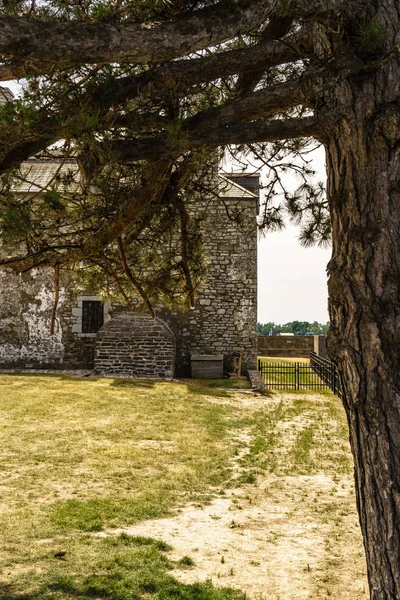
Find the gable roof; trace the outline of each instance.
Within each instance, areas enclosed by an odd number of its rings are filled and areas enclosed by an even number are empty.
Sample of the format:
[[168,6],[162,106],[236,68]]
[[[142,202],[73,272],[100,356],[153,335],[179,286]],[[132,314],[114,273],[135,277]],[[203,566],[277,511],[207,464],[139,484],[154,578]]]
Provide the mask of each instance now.
[[11,90],[7,87],[0,86],[0,106],[4,105],[8,102],[12,101],[14,99],[14,95]]
[[228,175],[222,174],[224,173],[219,173],[219,190],[221,197],[243,199],[256,200],[258,199],[258,195],[252,192],[241,185],[231,180]]
[[58,188],[62,191],[71,193],[77,191],[79,185],[80,175],[77,163],[74,159],[68,159],[63,162],[49,159],[41,159],[36,157],[22,163],[20,170],[20,178],[15,179],[12,186],[12,192],[19,194],[26,194],[37,193],[45,190],[53,181],[59,183]]
[[[47,159],[35,157],[24,162],[21,166],[21,178],[15,179],[12,189],[14,193],[21,194],[36,194],[49,187],[54,179],[55,182],[61,179],[61,183],[58,187],[61,191],[73,193],[76,192],[79,186],[80,176],[79,168],[76,161],[72,158],[62,163],[56,159]],[[231,179],[223,173],[219,173],[218,178],[218,183],[219,193],[221,197],[228,198],[254,200],[258,200],[258,195],[247,189]],[[68,177],[68,185],[62,180]]]

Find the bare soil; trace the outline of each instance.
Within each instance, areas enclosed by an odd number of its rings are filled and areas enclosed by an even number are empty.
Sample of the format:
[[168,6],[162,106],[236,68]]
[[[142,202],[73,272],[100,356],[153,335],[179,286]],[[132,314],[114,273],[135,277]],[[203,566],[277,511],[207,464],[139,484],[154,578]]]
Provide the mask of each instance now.
[[[124,532],[129,535],[161,539],[172,546],[170,557],[177,562],[184,557],[191,557],[194,566],[177,568],[171,574],[184,583],[209,580],[216,586],[237,588],[246,593],[250,600],[314,600],[334,598],[338,600],[366,600],[368,596],[365,562],[355,503],[354,486],[351,476],[342,473],[338,475],[319,474],[287,476],[259,475],[255,484],[248,484],[223,492],[207,506],[192,504],[178,511],[173,517],[147,521],[133,527],[109,531],[102,535],[114,535]],[[258,398],[241,398],[244,407],[250,400],[260,406],[271,399]]]

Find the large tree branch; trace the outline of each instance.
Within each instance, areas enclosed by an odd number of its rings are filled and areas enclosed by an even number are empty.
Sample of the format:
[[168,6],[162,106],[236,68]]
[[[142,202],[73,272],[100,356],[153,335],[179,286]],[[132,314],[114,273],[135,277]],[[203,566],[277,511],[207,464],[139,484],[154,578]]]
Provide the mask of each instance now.
[[[34,19],[0,16],[0,55],[60,65],[69,65],[120,62],[127,61],[139,63],[148,62],[163,62],[170,59],[187,55],[196,51],[208,48],[253,30],[273,16],[282,13],[282,3],[278,0],[258,0],[248,1],[240,0],[236,3],[226,0],[199,10],[190,12],[171,21],[144,23],[61,23],[36,21]],[[315,18],[321,10],[326,14],[326,2],[322,0],[310,0],[306,4],[301,0],[292,0],[285,9],[285,16]]]
[[[312,51],[309,28],[305,26],[294,34],[286,37],[284,41],[278,41],[270,36],[264,35],[258,43],[246,48],[214,52],[201,57],[178,61],[171,61],[147,70],[139,75],[130,75],[112,80],[107,82],[107,94],[118,102],[126,98],[128,93],[130,98],[135,97],[140,94],[148,94],[147,88],[161,90],[166,87],[179,89],[184,85],[193,85],[242,72],[250,73],[304,58],[310,58]],[[0,66],[0,80],[19,79],[33,72],[37,74],[48,74],[55,65],[32,63],[23,59],[16,61],[9,61]],[[104,89],[99,83],[99,93]],[[266,30],[270,31],[269,24]],[[271,21],[276,23],[276,18]],[[281,33],[280,29],[277,34]]]
[[[214,52],[201,57],[180,61],[173,61],[154,67],[139,75],[131,75],[113,80],[107,83],[117,90],[122,98],[128,89],[132,95],[136,89],[136,95],[146,93],[146,89],[149,85],[154,86],[158,89],[186,84],[196,84],[222,77],[244,72],[250,74],[254,71],[258,71],[311,56],[312,50],[309,27],[305,26],[294,34],[286,37],[284,41],[276,41],[284,36],[282,26],[276,28],[274,23],[289,22],[286,18],[273,18],[268,25],[264,34],[258,43],[246,48]],[[22,59],[11,61],[7,60],[0,67],[0,81],[22,78],[32,73],[41,74],[49,74],[54,68],[54,64],[33,62]]]
[[[268,39],[263,37],[260,42],[247,48],[216,52],[200,57],[182,61],[173,61],[154,67],[139,75],[131,75],[113,80],[109,85],[118,90],[121,97],[125,97],[126,92],[130,89],[130,94],[136,95],[146,93],[146,88],[150,85],[160,89],[167,87],[178,86],[185,83],[193,85],[225,76],[229,76],[246,70],[250,71],[264,69],[300,59],[311,54],[311,46],[307,43],[308,33],[307,28],[303,28],[295,34],[287,37],[284,42]],[[0,81],[23,78],[32,73],[48,75],[54,68],[54,64],[33,62],[22,59],[4,62],[0,67]]]
[[[265,41],[246,49],[227,51],[189,60],[171,62],[149,70],[140,75],[131,75],[107,82],[92,91],[86,91],[74,98],[74,103],[66,103],[65,108],[53,114],[46,108],[39,110],[26,135],[27,139],[7,140],[8,148],[5,144],[0,150],[0,174],[10,168],[19,166],[22,162],[65,136],[65,130],[60,124],[66,122],[71,116],[76,114],[77,107],[84,106],[86,115],[94,113],[97,119],[104,118],[111,107],[138,96],[152,96],[164,93],[166,89],[173,89],[176,94],[187,92],[187,87],[242,72],[249,73],[297,60],[307,54],[308,30],[301,30],[295,35],[289,36],[285,42]],[[73,130],[68,133],[73,136]]]
[[[184,152],[184,145],[191,149],[196,149],[207,146],[211,148],[231,144],[245,144],[259,142],[272,142],[285,139],[290,139],[302,137],[314,137],[319,140],[323,134],[323,130],[317,118],[313,116],[283,120],[278,119],[266,122],[262,120],[253,121],[248,123],[240,123],[229,126],[224,125],[218,128],[211,129],[207,126],[200,127],[186,136],[181,151]],[[170,154],[177,154],[178,150],[170,147],[166,136],[158,136],[153,138],[115,141],[109,146],[109,155],[112,160],[123,163],[144,160],[158,160],[162,157],[166,157]]]
[[256,91],[218,107],[204,111],[189,119],[184,126],[185,130],[191,131],[200,125],[206,125],[209,127],[215,127],[237,123],[242,121],[246,122],[270,115],[300,105],[311,107],[304,92],[304,79],[297,79],[289,81]]
[[[136,78],[134,82],[141,94],[147,94],[147,89],[162,91],[165,87],[180,90],[187,89],[187,85],[194,85],[241,73],[250,73],[291,62],[297,61],[310,56],[311,48],[308,42],[309,33],[306,27],[295,34],[282,41],[264,39],[257,44],[244,49],[237,49],[213,53],[203,57],[180,61],[174,61],[149,71]],[[127,78],[121,83],[124,87],[131,85],[131,81]]]
[[160,62],[188,54],[220,43],[253,29],[268,19],[276,8],[276,1],[266,0],[262,2],[240,2],[238,6],[227,0],[223,0],[217,4],[195,11],[171,21],[159,23],[106,23],[102,22],[90,23],[60,23],[36,21],[32,19],[0,16],[0,55],[62,65],[119,62],[123,61],[142,62]]
[[[234,124],[238,122],[246,122],[268,116],[299,105],[310,106],[304,93],[302,79],[297,79],[256,91],[238,99],[229,101],[218,107],[200,112],[196,115],[185,120],[181,125],[182,139],[197,128],[207,126],[211,128]],[[131,112],[116,118],[114,124],[119,127],[126,127],[134,131],[136,120],[140,125],[141,119],[135,112]]]
[[[259,121],[255,121],[245,124],[238,124],[228,127],[222,128],[211,137],[215,138],[207,143],[211,146],[236,145],[260,142],[273,142],[281,140],[310,137],[320,140],[323,135],[323,129],[318,119],[314,116],[309,117],[295,118],[284,120],[277,119],[267,122]],[[203,135],[199,134],[195,145],[201,145],[201,137],[203,137],[205,145],[207,136],[205,131]]]
[[[261,38],[263,42],[278,39],[284,37],[289,31],[293,21],[292,18],[285,16],[276,16],[271,18],[267,26],[263,32]],[[241,73],[238,79],[236,90],[237,95],[241,96],[249,92],[253,91],[265,72],[265,68],[258,68],[260,69],[255,69]]]

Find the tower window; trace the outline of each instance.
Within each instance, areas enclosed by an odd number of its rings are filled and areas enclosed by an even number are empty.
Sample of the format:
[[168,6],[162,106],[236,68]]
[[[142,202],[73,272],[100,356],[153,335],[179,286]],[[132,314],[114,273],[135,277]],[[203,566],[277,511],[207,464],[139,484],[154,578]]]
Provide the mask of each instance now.
[[82,301],[82,333],[95,333],[103,326],[104,322],[104,309],[102,301],[96,301]]

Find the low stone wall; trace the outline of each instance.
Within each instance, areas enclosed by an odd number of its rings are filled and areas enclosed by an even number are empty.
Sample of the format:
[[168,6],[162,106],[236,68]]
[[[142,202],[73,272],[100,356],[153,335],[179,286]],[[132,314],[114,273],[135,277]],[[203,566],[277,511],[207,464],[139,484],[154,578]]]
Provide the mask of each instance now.
[[324,357],[326,356],[325,347],[326,349],[325,336],[266,336],[258,335],[258,356],[283,357],[294,357],[305,358],[309,357],[310,352],[315,352]]
[[95,356],[94,367],[96,372],[105,375],[120,375],[144,377],[172,378],[174,374],[175,352],[175,341],[172,333],[168,326],[159,319],[153,319],[147,315],[141,315],[130,312],[125,312],[116,316],[103,326],[97,334],[95,345]]

